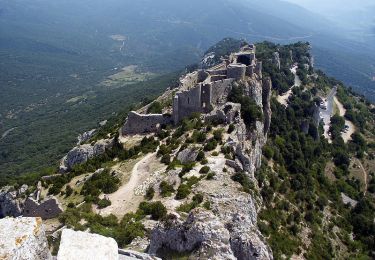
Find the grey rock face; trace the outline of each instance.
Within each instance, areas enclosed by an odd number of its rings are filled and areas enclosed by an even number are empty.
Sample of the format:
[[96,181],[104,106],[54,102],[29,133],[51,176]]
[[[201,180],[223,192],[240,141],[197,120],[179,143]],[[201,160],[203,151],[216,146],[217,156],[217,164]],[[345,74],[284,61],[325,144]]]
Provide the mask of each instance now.
[[224,104],[224,105],[214,109],[213,111],[205,116],[205,120],[208,121],[212,121],[217,120],[224,123],[228,124],[232,124],[233,123],[237,120],[240,115],[241,106],[240,104],[228,102]]
[[194,252],[191,259],[235,259],[232,251],[230,247],[230,236],[228,231],[215,215],[211,212],[201,209],[195,209],[190,214],[187,220],[183,222],[179,219],[173,219],[161,224],[152,231],[149,253],[153,255],[160,249],[165,249],[180,252]]
[[48,260],[52,259],[48,246],[47,237],[46,239],[44,227],[40,218],[6,218],[0,220],[0,259],[7,260]]
[[272,61],[274,65],[278,68],[279,71],[281,67],[281,65],[280,56],[278,52],[274,52],[273,54],[273,58]]
[[4,188],[0,190],[0,218],[8,216],[13,217],[17,217],[21,215],[22,211],[22,201],[17,198],[17,191],[13,191],[11,187],[4,187]]
[[96,131],[96,129],[92,129],[92,130],[85,132],[79,135],[77,139],[78,139],[77,145],[79,145],[86,142],[87,141],[92,137],[93,137]]
[[110,149],[113,147],[114,141],[113,139],[106,139],[104,140],[100,140],[93,145],[89,144],[81,145],[74,148],[70,151],[68,153],[62,160],[60,166],[60,170],[61,172],[65,172],[70,171],[73,167],[74,165],[81,164],[91,159],[100,155],[104,154],[106,150]]
[[190,162],[194,162],[196,160],[198,153],[199,152],[195,150],[190,148],[186,148],[188,149],[185,149],[178,154],[177,158],[181,163],[185,164]]

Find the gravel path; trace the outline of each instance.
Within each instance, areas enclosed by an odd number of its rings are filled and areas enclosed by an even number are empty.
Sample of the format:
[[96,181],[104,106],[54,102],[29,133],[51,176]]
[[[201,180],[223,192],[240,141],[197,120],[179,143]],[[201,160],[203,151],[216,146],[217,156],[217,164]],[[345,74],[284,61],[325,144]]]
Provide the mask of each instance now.
[[[347,132],[343,133],[345,132],[342,133],[342,137],[345,143],[353,139],[351,137],[354,132],[355,132],[355,128],[354,124],[350,121],[345,119],[345,125],[347,125],[349,127],[347,131]],[[334,100],[337,105],[339,111],[339,115],[343,117],[345,116],[346,110],[340,101],[335,96]]]
[[297,74],[297,72],[298,66],[294,66],[291,68],[291,72],[294,74],[295,78],[294,82],[294,86],[291,87],[285,94],[281,95],[278,96],[277,99],[278,102],[286,107],[288,106],[288,100],[291,95],[292,95],[292,91],[294,87],[298,87],[301,86],[301,81]]
[[122,216],[128,212],[135,211],[138,207],[139,203],[143,200],[143,196],[136,196],[134,193],[135,188],[144,181],[145,178],[150,174],[149,169],[150,162],[155,159],[156,152],[145,156],[143,159],[136,163],[132,170],[131,176],[128,182],[122,186],[114,193],[108,195],[108,199],[113,203],[108,207],[104,209],[100,210],[100,214],[106,216],[112,214],[118,216]]

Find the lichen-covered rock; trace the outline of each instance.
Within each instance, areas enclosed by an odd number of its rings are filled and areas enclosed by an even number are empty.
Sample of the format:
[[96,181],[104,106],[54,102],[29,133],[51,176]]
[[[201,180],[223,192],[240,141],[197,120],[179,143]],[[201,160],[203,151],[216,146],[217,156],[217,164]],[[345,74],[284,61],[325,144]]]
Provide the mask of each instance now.
[[119,260],[118,249],[118,245],[114,239],[94,234],[79,231],[75,231],[68,229],[63,229],[61,239],[59,250],[57,257],[57,260]]
[[178,154],[177,159],[183,164],[190,163],[195,161],[198,155],[198,151],[195,150],[190,148],[186,148]]
[[52,259],[48,246],[47,237],[46,239],[44,227],[40,218],[6,218],[0,220],[0,259],[5,260],[47,260]]
[[160,249],[164,249],[182,253],[192,253],[191,259],[235,259],[232,251],[230,247],[230,236],[228,231],[215,215],[212,212],[198,208],[192,211],[185,222],[184,222],[179,219],[170,219],[156,227],[152,232],[149,253],[155,255]]
[[21,200],[16,197],[18,197],[18,193],[11,187],[5,187],[0,190],[0,218],[8,216],[11,217],[17,217],[21,215],[22,211],[22,202]]
[[105,151],[112,148],[114,143],[114,139],[103,139],[105,140],[100,140],[95,143],[94,145],[88,144],[81,145],[74,148],[70,151],[68,153],[62,160],[60,166],[60,171],[62,172],[66,172],[71,170],[75,165],[84,163],[85,162],[92,158],[96,157],[105,153]]

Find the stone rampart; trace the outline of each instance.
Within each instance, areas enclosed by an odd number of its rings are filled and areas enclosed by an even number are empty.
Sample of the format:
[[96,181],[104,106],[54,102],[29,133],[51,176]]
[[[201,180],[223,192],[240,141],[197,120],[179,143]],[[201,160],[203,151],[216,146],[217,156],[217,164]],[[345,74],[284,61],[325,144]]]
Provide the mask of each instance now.
[[26,199],[24,206],[23,212],[23,216],[26,217],[40,217],[45,220],[45,219],[49,219],[57,217],[59,214],[63,212],[62,208],[57,199],[53,197],[51,197],[47,199],[40,203],[39,203],[35,200],[31,198]]
[[171,124],[172,122],[172,116],[165,114],[150,114],[144,115],[133,111],[129,113],[129,114],[125,124],[122,130],[122,133],[127,135],[132,134],[140,134],[156,132],[160,129],[161,126]]

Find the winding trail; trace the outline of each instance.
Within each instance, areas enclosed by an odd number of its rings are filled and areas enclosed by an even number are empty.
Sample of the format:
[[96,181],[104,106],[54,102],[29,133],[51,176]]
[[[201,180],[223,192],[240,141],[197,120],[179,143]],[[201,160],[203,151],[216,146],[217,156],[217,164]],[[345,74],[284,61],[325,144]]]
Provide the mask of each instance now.
[[107,198],[111,201],[111,205],[99,211],[101,215],[106,216],[113,214],[117,216],[122,216],[129,212],[134,211],[138,208],[139,203],[143,200],[143,196],[136,196],[134,191],[137,185],[141,184],[142,180],[150,174],[149,172],[150,168],[149,169],[150,162],[157,153],[153,153],[147,155],[138,162],[135,165],[132,170],[131,176],[128,182],[120,187],[115,193],[107,195]]
[[368,194],[367,193],[368,185],[368,175],[363,165],[360,160],[357,159],[357,161],[362,171],[364,176],[363,181],[364,179],[364,195]]
[[[346,132],[344,132],[342,133],[342,137],[345,143],[349,143],[347,142],[353,139],[350,137],[355,133],[356,129],[354,125],[351,121],[345,119],[345,125],[347,125],[349,127]],[[346,110],[343,105],[337,98],[338,97],[334,97],[334,100],[337,106],[339,111],[339,115],[342,117],[344,117],[346,113]]]
[[288,100],[290,96],[291,96],[293,92],[292,92],[294,87],[298,87],[301,86],[301,81],[297,74],[297,72],[298,66],[296,65],[291,68],[291,72],[293,73],[295,78],[294,80],[294,84],[286,93],[282,95],[278,95],[277,100],[278,102],[286,107],[288,107]]

